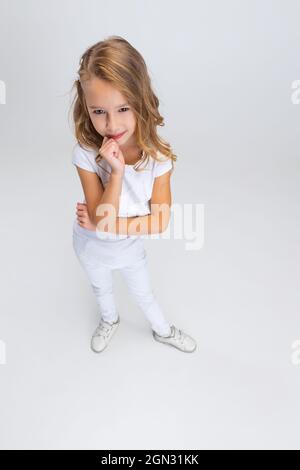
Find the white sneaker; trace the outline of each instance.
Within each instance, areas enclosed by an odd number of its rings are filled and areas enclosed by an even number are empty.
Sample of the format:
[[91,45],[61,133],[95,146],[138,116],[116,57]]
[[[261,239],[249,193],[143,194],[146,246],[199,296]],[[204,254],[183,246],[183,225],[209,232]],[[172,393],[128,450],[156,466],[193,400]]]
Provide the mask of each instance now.
[[196,341],[190,336],[183,332],[182,330],[178,329],[173,325],[171,325],[171,336],[159,336],[153,329],[152,331],[154,339],[160,342],[171,345],[184,352],[192,352],[196,349],[197,345]]
[[120,318],[119,316],[117,322],[111,323],[107,322],[101,319],[99,324],[93,334],[91,341],[91,349],[95,352],[100,352],[105,349],[120,323]]

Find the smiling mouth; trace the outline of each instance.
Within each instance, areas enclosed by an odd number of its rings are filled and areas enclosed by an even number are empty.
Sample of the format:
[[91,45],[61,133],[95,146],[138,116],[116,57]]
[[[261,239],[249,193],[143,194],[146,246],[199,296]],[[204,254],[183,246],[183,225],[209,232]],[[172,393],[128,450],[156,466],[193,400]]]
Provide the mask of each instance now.
[[109,138],[117,139],[121,137],[125,134],[126,131],[123,132],[123,133],[115,135],[108,135]]

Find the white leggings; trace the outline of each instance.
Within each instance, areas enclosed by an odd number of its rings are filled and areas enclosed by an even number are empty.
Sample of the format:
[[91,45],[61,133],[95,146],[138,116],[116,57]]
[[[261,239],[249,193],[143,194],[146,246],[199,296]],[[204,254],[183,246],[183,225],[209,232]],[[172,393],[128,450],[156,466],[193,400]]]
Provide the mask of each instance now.
[[[165,318],[152,289],[149,274],[145,249],[142,256],[134,256],[131,262],[124,266],[114,268],[101,263],[97,257],[97,244],[102,240],[88,240],[80,235],[73,233],[73,247],[78,259],[86,274],[90,282],[99,307],[101,316],[104,321],[111,322],[116,321],[119,315],[115,303],[113,293],[113,288],[112,269],[118,269],[124,278],[130,293],[134,300],[144,313],[150,323],[152,330],[163,336],[169,335],[171,331],[170,325]],[[89,244],[89,250],[82,249],[83,245],[85,248]]]

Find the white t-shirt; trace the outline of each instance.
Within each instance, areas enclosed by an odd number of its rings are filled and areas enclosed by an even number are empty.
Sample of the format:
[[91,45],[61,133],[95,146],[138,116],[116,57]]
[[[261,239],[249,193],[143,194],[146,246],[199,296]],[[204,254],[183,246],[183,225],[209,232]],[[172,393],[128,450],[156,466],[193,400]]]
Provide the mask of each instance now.
[[[151,198],[153,186],[155,178],[172,169],[172,161],[158,150],[157,155],[160,161],[157,161],[150,156],[147,166],[145,162],[138,166],[143,171],[136,171],[132,165],[125,164],[125,169],[123,178],[122,187],[119,203],[119,217],[130,217],[147,215],[151,213],[149,202]],[[102,157],[99,167],[94,158],[98,155],[96,150],[83,148],[77,143],[73,149],[72,156],[72,163],[75,165],[88,171],[96,173],[100,178],[105,189],[110,177],[111,168],[108,162]],[[106,239],[109,238],[119,239],[136,238],[136,235],[132,235],[112,234],[108,232],[90,231],[80,226],[75,218],[73,229],[78,233],[84,234],[88,236]]]

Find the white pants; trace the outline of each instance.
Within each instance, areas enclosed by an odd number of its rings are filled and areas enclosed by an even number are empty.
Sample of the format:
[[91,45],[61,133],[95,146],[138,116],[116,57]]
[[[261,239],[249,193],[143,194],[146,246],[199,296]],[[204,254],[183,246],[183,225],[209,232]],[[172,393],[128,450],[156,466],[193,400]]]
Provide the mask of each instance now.
[[[163,336],[170,334],[170,325],[165,318],[152,290],[151,285],[147,262],[146,251],[140,249],[141,239],[137,238],[133,243],[129,240],[129,245],[126,245],[127,240],[118,241],[118,246],[117,251],[119,255],[119,259],[123,259],[120,255],[120,243],[124,242],[124,250],[127,250],[124,260],[128,260],[128,255],[132,255],[130,262],[120,263],[115,268],[113,263],[109,264],[107,261],[107,242],[111,250],[115,250],[114,245],[116,242],[89,238],[73,232],[73,247],[77,257],[87,276],[90,282],[97,301],[102,319],[109,322],[113,322],[117,320],[119,313],[116,308],[113,293],[113,287],[112,270],[117,269],[121,272],[122,276],[125,280],[131,296],[144,313],[150,323],[152,330]],[[105,260],[106,264],[102,263],[102,252],[106,255]],[[136,242],[138,249],[132,248]]]

